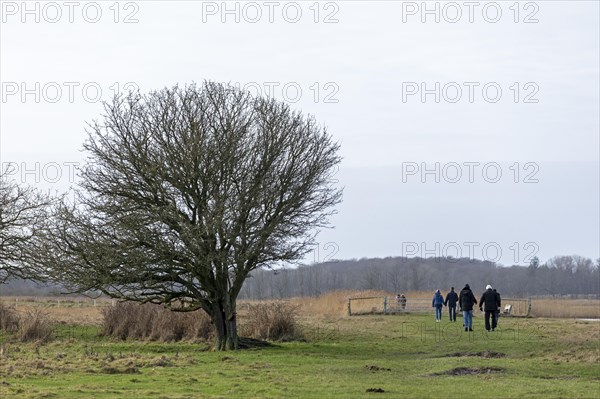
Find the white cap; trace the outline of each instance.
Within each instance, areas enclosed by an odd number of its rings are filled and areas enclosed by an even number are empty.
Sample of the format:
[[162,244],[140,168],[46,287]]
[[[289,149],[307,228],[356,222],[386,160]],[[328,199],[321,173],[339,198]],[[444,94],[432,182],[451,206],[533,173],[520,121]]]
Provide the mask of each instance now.
[[486,290],[491,289],[492,289],[492,286],[488,284],[486,287]]

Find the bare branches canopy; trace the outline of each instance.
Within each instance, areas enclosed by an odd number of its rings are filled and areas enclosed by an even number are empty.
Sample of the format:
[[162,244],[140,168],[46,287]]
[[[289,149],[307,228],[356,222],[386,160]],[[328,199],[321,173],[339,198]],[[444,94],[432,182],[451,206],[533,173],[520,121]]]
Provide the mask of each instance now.
[[41,279],[42,277],[32,266],[32,257],[36,256],[35,244],[45,221],[47,217],[47,212],[50,201],[49,197],[45,196],[31,188],[21,186],[16,182],[8,179],[9,171],[0,170],[0,283],[11,277]]

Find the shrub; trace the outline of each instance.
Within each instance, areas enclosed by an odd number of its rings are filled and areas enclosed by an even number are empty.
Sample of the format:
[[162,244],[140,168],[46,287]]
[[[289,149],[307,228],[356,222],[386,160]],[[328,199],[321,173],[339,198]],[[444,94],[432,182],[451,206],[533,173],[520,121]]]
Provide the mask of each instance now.
[[[141,304],[133,302],[121,302],[114,306],[103,309],[102,334],[119,339],[137,339],[168,342],[187,340],[195,341],[212,339],[214,335],[214,328],[209,317],[204,311],[184,312],[174,312],[160,305],[152,304]],[[240,318],[239,327],[240,336],[264,340],[280,341],[301,340],[303,336],[297,323],[299,307],[286,302],[271,302],[272,303],[249,304],[244,316]]]
[[19,318],[14,308],[6,306],[0,302],[0,331],[11,333],[18,331],[19,327]]
[[282,341],[303,340],[303,335],[297,322],[299,307],[283,301],[254,304],[249,304],[247,315],[240,326],[241,335],[263,340]]
[[174,312],[157,304],[141,304],[133,302],[121,302],[114,306],[103,309],[102,334],[120,339],[137,339],[167,342],[185,340],[202,340],[211,339],[213,331],[209,317],[204,311],[184,312]]
[[36,309],[29,312],[20,318],[18,337],[22,342],[33,342],[31,341],[45,342],[50,339],[53,331],[49,320],[46,314],[41,311]]
[[34,341],[41,342],[46,342],[51,338],[53,331],[50,321],[45,313],[38,309],[29,311],[23,315],[19,315],[12,307],[8,307],[0,303],[0,331],[11,333],[16,333],[16,338],[23,342],[30,342]]

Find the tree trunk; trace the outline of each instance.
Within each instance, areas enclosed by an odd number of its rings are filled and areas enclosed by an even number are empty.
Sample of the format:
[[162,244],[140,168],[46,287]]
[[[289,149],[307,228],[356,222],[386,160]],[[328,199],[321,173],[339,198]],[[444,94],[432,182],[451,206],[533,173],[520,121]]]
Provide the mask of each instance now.
[[235,300],[218,300],[213,306],[212,315],[212,319],[215,326],[216,339],[215,346],[215,351],[238,350],[237,324],[237,317],[235,309]]

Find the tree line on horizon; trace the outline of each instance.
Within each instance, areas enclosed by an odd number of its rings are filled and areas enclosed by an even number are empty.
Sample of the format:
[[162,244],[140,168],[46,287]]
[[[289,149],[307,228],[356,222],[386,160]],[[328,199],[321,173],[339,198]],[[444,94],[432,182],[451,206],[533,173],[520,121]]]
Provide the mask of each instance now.
[[[439,288],[446,293],[453,285],[458,292],[467,283],[478,293],[489,283],[504,296],[595,296],[600,298],[600,259],[595,260],[577,255],[556,256],[541,265],[535,257],[529,266],[501,266],[493,262],[466,258],[416,258],[396,257],[337,260],[290,268],[256,270],[246,280],[240,294],[240,299],[250,300],[277,299],[296,297],[314,297],[338,290],[378,290],[396,293],[411,291],[434,291]],[[59,295],[65,288],[57,284],[44,284],[22,279],[12,279],[0,286],[0,295],[14,295],[43,296]]]
[[533,258],[529,266],[502,266],[493,262],[467,258],[424,258],[418,257],[410,258],[402,257],[368,258],[345,260],[336,260],[310,265],[303,265],[296,268],[270,270],[266,269],[254,271],[246,281],[240,293],[240,299],[270,299],[294,297],[317,296],[336,290],[379,290],[396,293],[411,291],[434,291],[438,288],[447,293],[452,285],[458,291],[468,283],[475,292],[482,291],[486,285],[490,284],[505,296],[535,296],[594,295],[600,298],[600,259],[595,260],[577,255],[556,256],[541,265],[537,258]]

